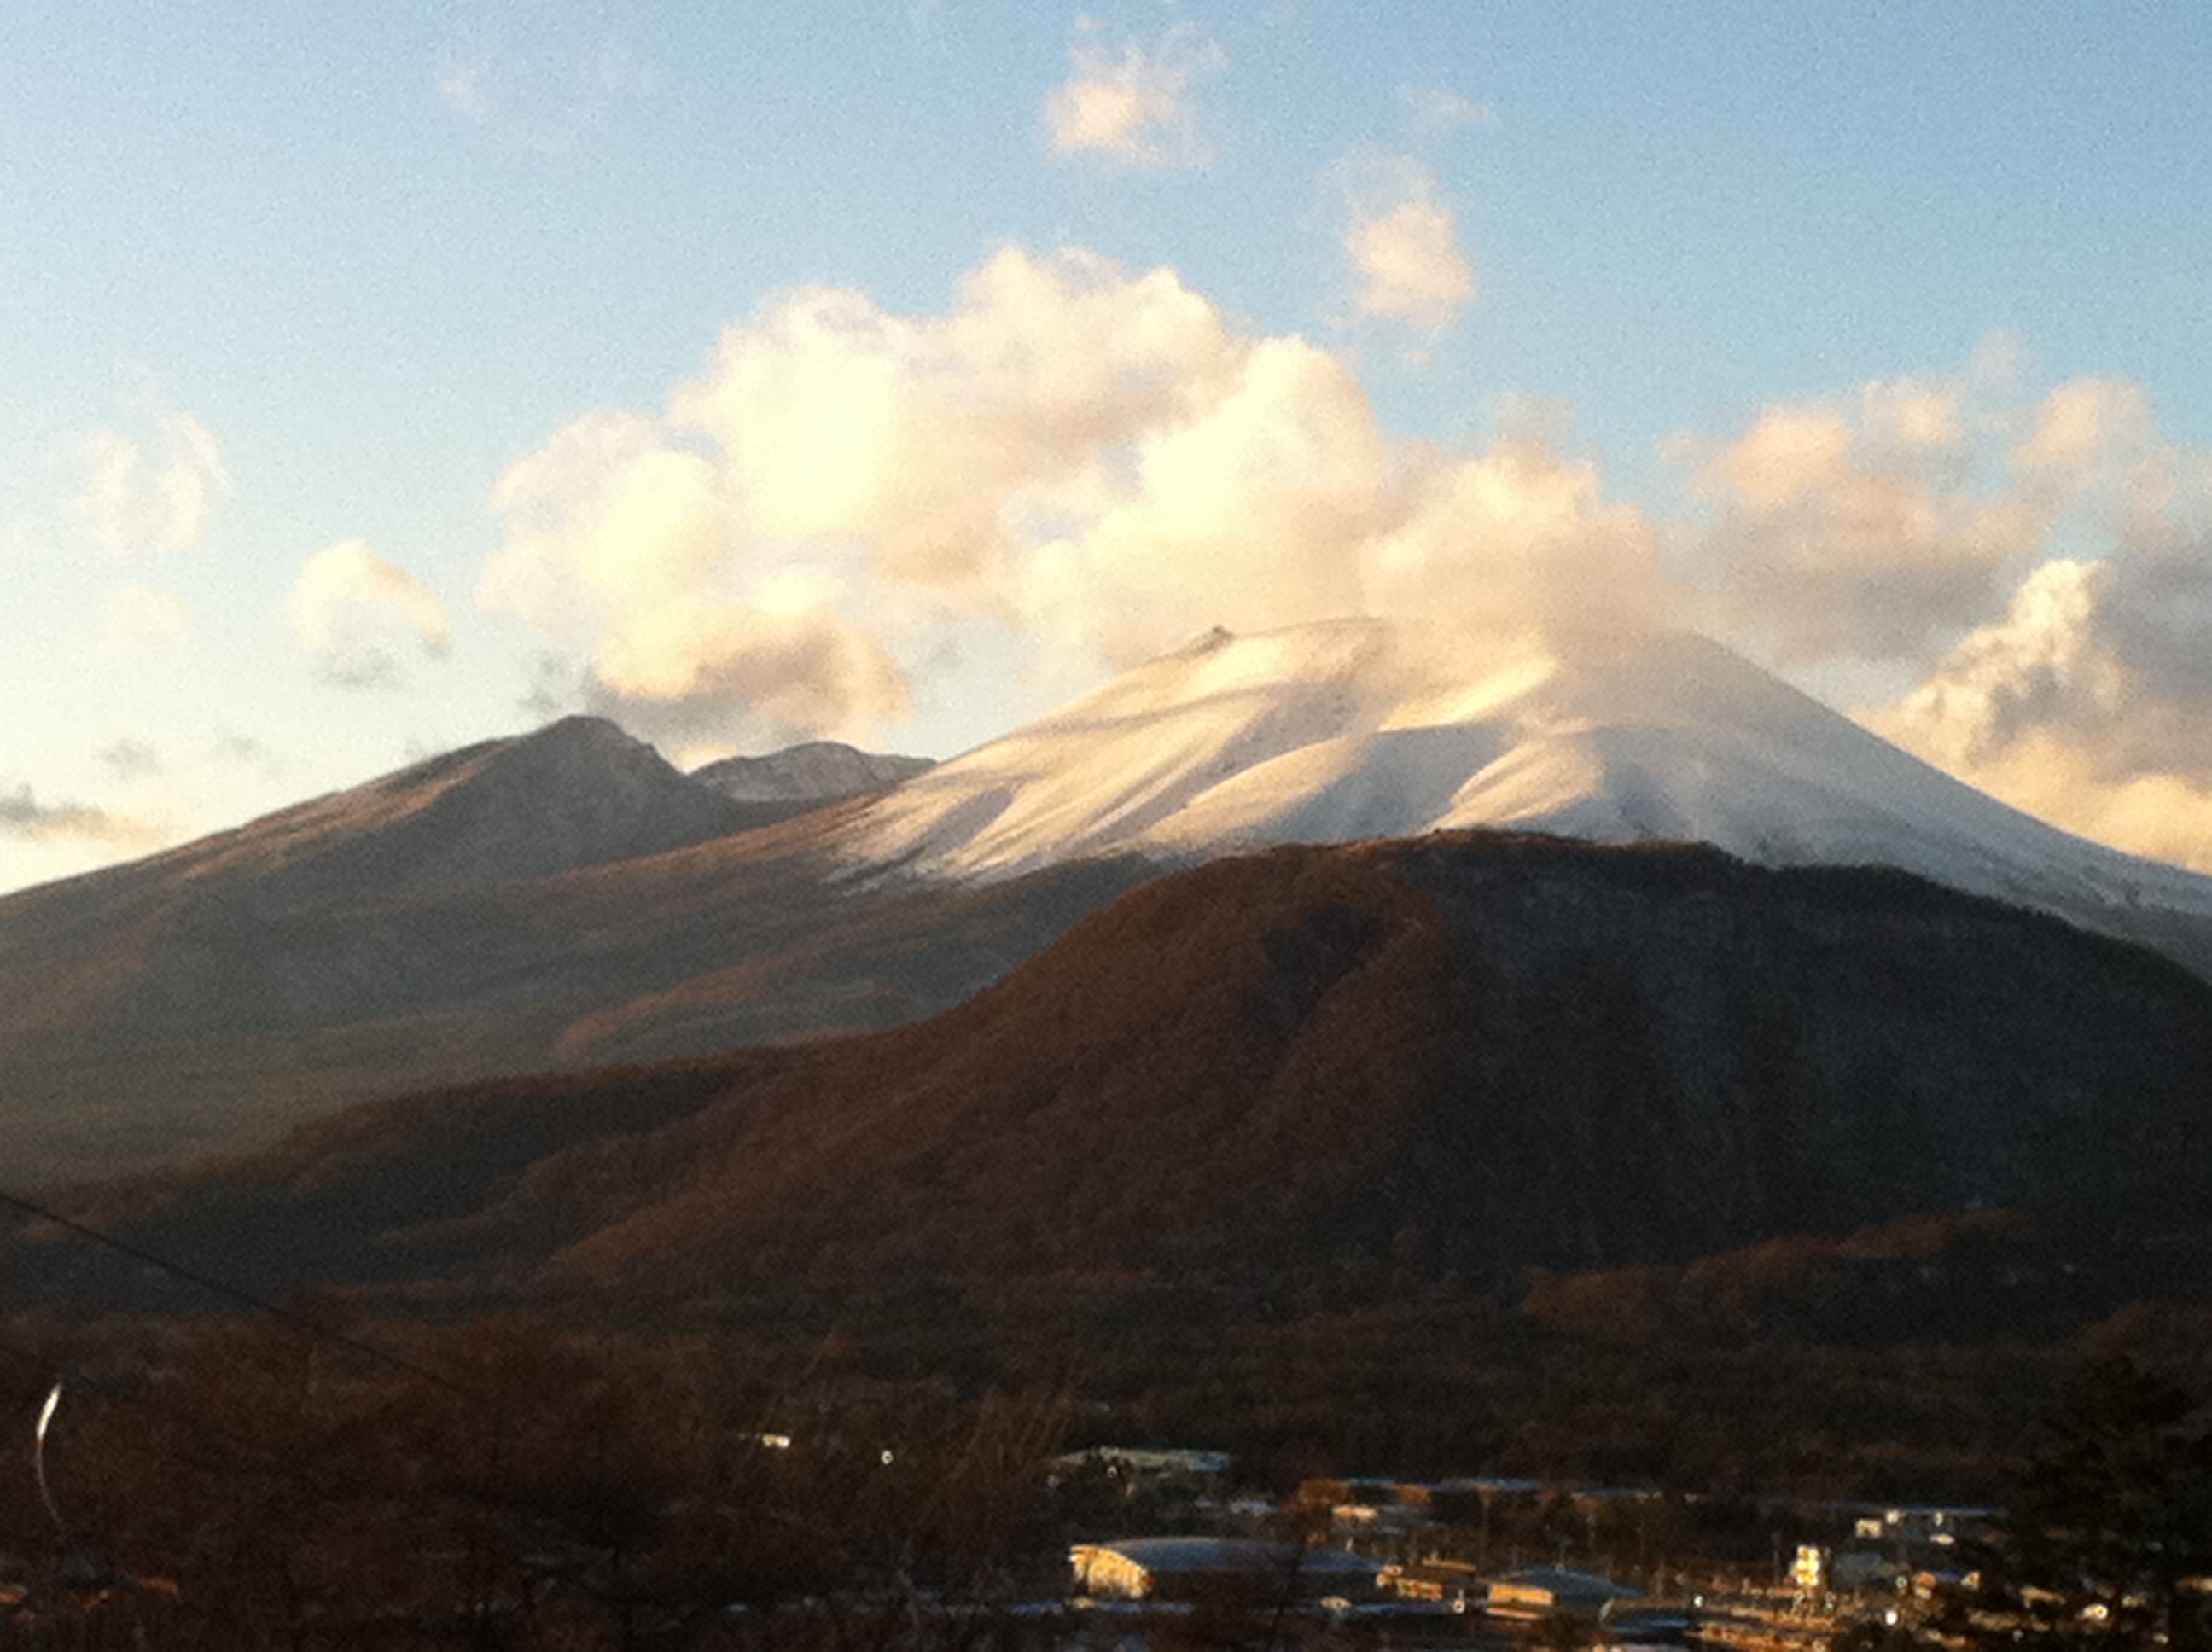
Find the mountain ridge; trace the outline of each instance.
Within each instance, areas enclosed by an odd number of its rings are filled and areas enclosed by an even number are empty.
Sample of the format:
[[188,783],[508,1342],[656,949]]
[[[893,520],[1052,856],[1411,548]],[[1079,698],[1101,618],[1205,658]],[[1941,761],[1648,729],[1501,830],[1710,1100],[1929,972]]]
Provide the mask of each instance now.
[[[1892,861],[2159,950],[2212,979],[2212,879],[2096,849],[1963,788],[1711,642],[1676,635],[1516,642],[1464,659],[1358,620],[1241,638],[1217,631],[1008,736],[883,790],[821,805],[805,796],[739,803],[605,723],[584,718],[459,750],[149,859],[0,899],[0,1140],[25,1180],[250,1145],[349,1102],[512,1072],[685,1054],[903,1024],[948,1010],[1042,949],[1076,920],[1164,870],[1276,839],[1399,836],[1476,817],[1604,841],[1660,833],[1710,839],[1755,862]],[[879,768],[814,753],[789,766],[842,787]]]
[[[863,962],[932,909],[928,900],[894,896],[867,924],[840,913],[826,863],[787,827],[805,802],[740,803],[691,780],[605,720],[574,717],[519,738],[480,743],[146,859],[0,898],[0,1140],[20,1180],[49,1180],[112,1164],[242,1147],[311,1115],[369,1096],[554,1063],[572,1021],[726,966],[748,945],[769,955],[845,932]],[[798,970],[785,1007],[744,1017],[747,1031],[781,1036],[853,1023],[823,1002],[832,990],[819,965]],[[853,1006],[860,1017],[927,1013],[984,980],[953,969],[942,987],[915,982],[914,1007],[887,982],[881,1005]],[[1008,962],[986,946],[978,969],[994,973]]]

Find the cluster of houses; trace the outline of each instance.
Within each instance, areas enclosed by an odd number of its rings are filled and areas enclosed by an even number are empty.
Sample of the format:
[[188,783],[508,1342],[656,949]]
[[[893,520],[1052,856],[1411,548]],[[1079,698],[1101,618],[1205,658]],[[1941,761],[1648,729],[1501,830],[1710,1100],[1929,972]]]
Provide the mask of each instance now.
[[1471,1564],[1447,1560],[1382,1564],[1346,1548],[1323,1544],[1237,1537],[1178,1535],[1073,1546],[1070,1556],[1075,1590],[1081,1601],[1183,1606],[1237,1605],[1324,1613],[1336,1619],[1428,1613],[1479,1617],[1494,1626],[1522,1626],[1559,1617],[1579,1619],[1615,1637],[1648,1643],[1683,1640],[1694,1625],[1690,1614],[1646,1600],[1642,1591],[1600,1576],[1561,1567],[1528,1567],[1489,1579],[1478,1578]]
[[1522,1631],[1541,1623],[1569,1630],[1577,1643],[1825,1645],[1844,1621],[1897,1619],[1942,1589],[1973,1581],[1943,1566],[1981,1510],[1807,1506],[1795,1512],[1836,1540],[1775,1547],[1768,1566],[1735,1571],[1630,1565],[1639,1582],[1565,1563],[1520,1564],[1518,1553],[1491,1553],[1490,1523],[1518,1500],[1562,1499],[1587,1515],[1594,1534],[1600,1509],[1658,1497],[1655,1492],[1572,1491],[1518,1479],[1310,1482],[1285,1505],[1220,1496],[1231,1463],[1222,1453],[1103,1448],[1059,1460],[1058,1476],[1092,1475],[1130,1498],[1164,1492],[1194,1529],[1079,1542],[1070,1549],[1071,1592],[1078,1605],[1112,1611],[1184,1611],[1231,1605],[1326,1614],[1336,1619],[1434,1618],[1441,1630]]

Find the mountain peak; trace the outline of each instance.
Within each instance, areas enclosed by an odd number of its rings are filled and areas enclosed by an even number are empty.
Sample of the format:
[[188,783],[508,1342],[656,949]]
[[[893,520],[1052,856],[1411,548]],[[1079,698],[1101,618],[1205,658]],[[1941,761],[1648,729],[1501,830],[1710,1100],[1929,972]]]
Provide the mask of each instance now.
[[474,886],[542,876],[680,847],[736,829],[746,823],[726,799],[682,775],[652,747],[602,717],[571,714],[520,737],[490,742],[394,775],[379,787],[403,806],[343,860],[367,858],[349,876],[375,864],[390,887]]
[[535,730],[503,743],[509,750],[542,750],[608,752],[653,750],[647,743],[631,736],[611,720],[595,714],[579,713],[566,714]]
[[461,772],[474,787],[534,791],[540,787],[568,788],[604,794],[611,791],[627,794],[660,788],[678,774],[652,745],[629,734],[610,720],[586,714],[567,715],[530,732],[475,748],[476,759]]
[[140,899],[243,902],[263,909],[300,902],[372,899],[427,890],[477,888],[681,847],[750,824],[736,805],[680,774],[652,748],[604,718],[575,714],[522,735],[480,742],[413,764],[351,788],[314,799],[146,859],[78,880],[82,899],[129,889]]

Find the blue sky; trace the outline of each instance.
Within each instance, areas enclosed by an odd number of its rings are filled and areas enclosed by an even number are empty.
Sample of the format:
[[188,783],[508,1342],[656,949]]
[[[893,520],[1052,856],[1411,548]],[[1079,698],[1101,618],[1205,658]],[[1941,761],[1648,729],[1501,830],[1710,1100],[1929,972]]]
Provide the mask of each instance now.
[[620,4],[82,6],[21,0],[0,92],[0,889],[101,865],[571,709],[605,712],[684,762],[819,733],[945,756],[1206,625],[1442,606],[1485,624],[1644,615],[1710,629],[1948,768],[2079,830],[2212,866],[2212,202],[2211,15],[2195,6],[1335,4]]

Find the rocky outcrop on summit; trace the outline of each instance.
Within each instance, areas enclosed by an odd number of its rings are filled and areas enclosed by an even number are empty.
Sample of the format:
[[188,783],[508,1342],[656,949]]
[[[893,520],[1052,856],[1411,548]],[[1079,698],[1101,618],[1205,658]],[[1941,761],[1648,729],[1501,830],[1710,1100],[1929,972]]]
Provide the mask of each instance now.
[[733,799],[744,802],[820,804],[846,799],[889,789],[934,767],[933,759],[865,752],[839,742],[818,741],[801,744],[760,756],[738,756],[717,761],[690,771],[690,778]]

